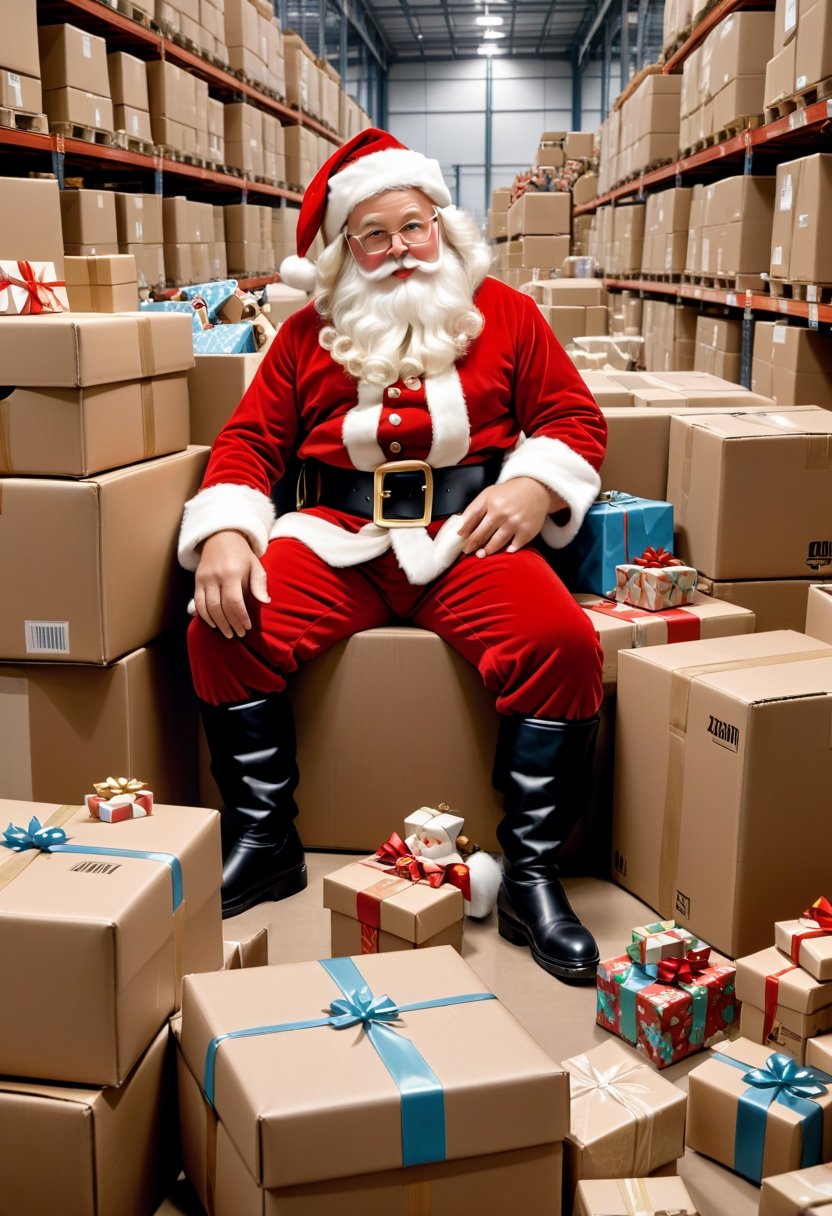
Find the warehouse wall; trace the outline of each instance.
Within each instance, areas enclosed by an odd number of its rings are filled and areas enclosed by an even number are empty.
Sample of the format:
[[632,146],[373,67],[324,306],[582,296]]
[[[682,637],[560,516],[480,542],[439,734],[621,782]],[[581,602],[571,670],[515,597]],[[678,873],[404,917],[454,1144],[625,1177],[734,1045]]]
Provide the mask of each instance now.
[[[459,166],[460,203],[482,221],[488,206],[485,181],[487,66],[485,59],[397,64],[390,70],[388,96],[388,128],[399,140],[438,160],[452,190],[456,176],[454,166]],[[572,128],[572,89],[571,64],[565,60],[493,58],[492,101],[492,187],[510,183],[517,171],[530,166],[541,131],[567,130]],[[601,62],[588,63],[583,79],[581,129],[595,130],[600,122]]]

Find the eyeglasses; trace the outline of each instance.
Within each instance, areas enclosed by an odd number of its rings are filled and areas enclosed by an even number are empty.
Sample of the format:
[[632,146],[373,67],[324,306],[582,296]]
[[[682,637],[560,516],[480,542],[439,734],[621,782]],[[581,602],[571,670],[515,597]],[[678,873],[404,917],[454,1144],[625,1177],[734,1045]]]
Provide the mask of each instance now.
[[365,254],[379,254],[388,252],[392,247],[394,237],[398,236],[407,247],[411,247],[425,244],[432,236],[432,225],[439,219],[435,210],[431,218],[420,220],[410,220],[399,229],[391,233],[381,229],[373,229],[362,237],[344,232],[346,241],[355,240]]

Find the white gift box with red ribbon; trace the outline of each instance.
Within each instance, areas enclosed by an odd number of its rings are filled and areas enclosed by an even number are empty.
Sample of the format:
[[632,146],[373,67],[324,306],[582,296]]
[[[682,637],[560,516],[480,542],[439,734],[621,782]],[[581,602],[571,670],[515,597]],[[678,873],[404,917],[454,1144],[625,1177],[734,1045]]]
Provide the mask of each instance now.
[[56,313],[70,310],[64,281],[57,279],[54,263],[20,260],[0,260],[0,315],[34,315],[42,313]]
[[111,798],[106,799],[96,794],[85,795],[85,804],[92,817],[108,823],[116,823],[151,816],[153,809],[153,791],[145,790],[138,794],[118,794]]

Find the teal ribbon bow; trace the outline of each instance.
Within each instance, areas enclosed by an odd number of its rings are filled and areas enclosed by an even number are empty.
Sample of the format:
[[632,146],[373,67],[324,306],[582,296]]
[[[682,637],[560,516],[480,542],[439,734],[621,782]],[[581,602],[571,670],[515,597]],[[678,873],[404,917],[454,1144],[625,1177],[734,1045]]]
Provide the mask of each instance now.
[[133,850],[87,845],[69,844],[67,834],[62,827],[44,827],[36,816],[31,818],[27,829],[10,823],[4,831],[0,844],[16,853],[37,849],[45,853],[72,853],[88,855],[134,858],[159,862],[168,865],[171,876],[173,909],[174,913],[182,903],[184,895],[182,870],[179,858],[172,854],[155,851]]
[[[734,1156],[734,1170],[750,1180],[759,1184],[762,1174],[768,1109],[775,1102],[788,1107],[801,1116],[802,1129],[801,1169],[821,1163],[823,1155],[823,1110],[813,1099],[826,1094],[832,1077],[821,1070],[800,1066],[796,1061],[782,1053],[772,1053],[763,1068],[753,1068],[745,1072],[742,1078],[750,1087],[739,1099],[735,1129]],[[749,1069],[748,1064],[714,1051],[714,1059],[740,1069]]]
[[223,1041],[327,1026],[338,1030],[360,1025],[396,1084],[401,1097],[402,1163],[404,1167],[446,1160],[446,1130],[443,1086],[416,1047],[389,1024],[405,1012],[495,999],[494,993],[471,993],[411,1003],[399,1007],[387,994],[375,998],[352,959],[346,957],[319,961],[344,995],[331,1003],[329,1016],[295,1022],[260,1026],[227,1032],[212,1039],[207,1048],[203,1077],[203,1093],[210,1106],[215,1106],[216,1053]]

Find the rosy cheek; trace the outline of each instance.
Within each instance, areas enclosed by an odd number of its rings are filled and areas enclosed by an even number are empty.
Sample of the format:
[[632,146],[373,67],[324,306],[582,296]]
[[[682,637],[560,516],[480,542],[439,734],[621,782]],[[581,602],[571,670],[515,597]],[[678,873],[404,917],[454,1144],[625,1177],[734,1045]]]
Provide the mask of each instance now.
[[439,243],[436,226],[434,223],[432,234],[428,241],[420,245],[411,246],[408,251],[413,258],[418,261],[432,262],[437,260],[439,253]]

